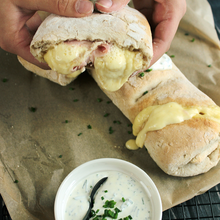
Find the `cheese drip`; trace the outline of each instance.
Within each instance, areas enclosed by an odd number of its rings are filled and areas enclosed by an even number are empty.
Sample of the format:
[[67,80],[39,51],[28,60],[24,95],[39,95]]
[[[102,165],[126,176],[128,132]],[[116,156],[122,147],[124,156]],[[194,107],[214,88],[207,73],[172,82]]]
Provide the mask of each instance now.
[[[119,89],[128,79],[132,73],[138,70],[142,69],[143,61],[143,57],[142,53],[138,52],[130,51],[129,50],[120,48],[115,45],[111,45],[109,51],[101,56],[96,56],[88,53],[88,46],[84,45],[72,45],[64,43],[61,43],[50,49],[47,52],[44,56],[45,61],[47,62],[51,69],[61,74],[65,74],[69,77],[77,77],[81,73],[85,71],[86,61],[90,56],[94,56],[94,68],[92,71],[98,81],[99,85],[104,89],[111,91],[115,91]],[[78,67],[78,70],[74,71],[74,67]]]
[[62,43],[57,45],[53,48],[49,49],[45,55],[44,54],[44,59],[50,67],[53,70],[61,74],[63,74],[68,75],[72,77],[76,77],[86,69],[82,68],[74,72],[73,73],[73,68],[80,65],[84,60],[84,55],[87,51],[87,47],[83,45],[79,46]]
[[99,84],[102,88],[107,90],[110,91],[115,91],[121,88],[121,87],[135,71],[142,69],[143,61],[143,55],[139,52],[132,52],[128,50],[119,48],[120,47],[114,46],[110,49],[109,53],[102,57],[97,57],[94,62],[94,68],[93,73],[95,76]]
[[[210,107],[203,106],[199,106],[185,107],[175,102],[171,102],[163,105],[157,105],[148,107],[142,110],[136,117],[133,124],[133,133],[136,137],[137,135],[136,142],[137,147],[142,148],[144,144],[146,133],[150,131],[160,130],[166,126],[172,124],[180,123],[186,120],[192,119],[194,117],[198,117],[207,118],[220,123],[220,107],[216,106],[208,106]],[[130,149],[129,142],[128,141],[126,144]]]

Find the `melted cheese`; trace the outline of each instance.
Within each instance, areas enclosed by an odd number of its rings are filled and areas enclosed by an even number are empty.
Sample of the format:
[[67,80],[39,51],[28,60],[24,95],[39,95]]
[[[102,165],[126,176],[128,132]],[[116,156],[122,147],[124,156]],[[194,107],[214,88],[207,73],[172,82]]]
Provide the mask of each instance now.
[[115,91],[121,88],[121,87],[128,79],[132,73],[142,68],[143,60],[142,54],[139,52],[131,52],[131,51],[119,48],[116,46],[112,46],[109,52],[109,53],[102,57],[95,58],[93,74],[95,74],[100,86],[104,89],[108,90],[109,91]]
[[180,123],[186,120],[188,120],[194,117],[202,117],[210,119],[220,123],[220,107],[216,106],[211,106],[207,107],[199,106],[185,107],[175,102],[171,102],[166,104],[162,105],[151,106],[144,109],[137,115],[134,121],[133,126],[133,135],[137,136],[136,141],[136,145],[141,148],[143,147],[146,135],[147,132],[152,131],[159,130],[170,124]]
[[85,71],[85,68],[83,68],[74,72],[72,71],[74,67],[78,66],[84,61],[83,58],[87,50],[87,47],[82,45],[82,46],[65,44],[66,43],[62,43],[57,45],[53,48],[48,50],[46,54],[44,55],[44,59],[50,67],[53,70],[61,74],[66,74],[64,75],[71,74],[68,76],[74,77],[78,76],[78,75],[84,71]]
[[[94,62],[94,68],[92,71],[98,81],[100,86],[104,89],[111,91],[115,91],[119,89],[128,79],[131,74],[136,71],[142,69],[143,61],[143,55],[139,52],[132,52],[128,50],[119,48],[115,45],[111,45],[110,51],[102,56],[95,57]],[[85,63],[85,55],[89,47],[82,45],[73,45],[62,43],[57,45],[53,48],[49,50],[44,56],[45,61],[47,62],[51,69],[61,74],[65,74],[69,77],[75,77],[84,71],[85,71],[85,66],[75,72],[73,72],[74,67],[80,66],[83,63]]]

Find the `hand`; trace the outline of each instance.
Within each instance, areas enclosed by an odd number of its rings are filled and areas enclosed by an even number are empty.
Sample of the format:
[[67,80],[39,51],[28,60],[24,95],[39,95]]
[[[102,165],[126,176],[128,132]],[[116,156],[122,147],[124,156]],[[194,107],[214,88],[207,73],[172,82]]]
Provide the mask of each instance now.
[[145,15],[149,22],[152,30],[153,40],[153,58],[151,62],[150,66],[156,62],[163,54],[169,50],[172,41],[174,37],[178,27],[180,21],[186,11],[186,0],[133,0],[134,6],[135,8]]
[[[34,34],[41,23],[41,20],[39,16],[36,11],[40,10],[64,16],[77,17],[81,17],[86,16],[92,13],[94,9],[93,3],[88,0],[0,0],[0,43],[0,47],[8,52],[16,54],[20,56],[24,59],[44,69],[50,69],[46,64],[38,62],[32,55],[29,48]],[[109,0],[99,0],[96,4],[97,9],[104,12],[108,12],[118,10],[123,7],[127,4],[129,0],[112,0],[112,2]]]

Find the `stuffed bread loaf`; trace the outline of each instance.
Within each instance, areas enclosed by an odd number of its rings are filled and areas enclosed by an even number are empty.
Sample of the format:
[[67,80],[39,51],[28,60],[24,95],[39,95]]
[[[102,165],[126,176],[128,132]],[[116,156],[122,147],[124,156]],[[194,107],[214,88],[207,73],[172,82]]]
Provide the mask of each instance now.
[[[133,70],[137,73],[147,68],[152,57],[152,50],[150,28],[145,18],[136,11],[127,6],[123,11],[110,14],[94,14],[90,17],[77,19],[73,18],[65,18],[55,15],[51,15],[42,23],[35,36],[31,45],[31,51],[38,60],[45,62],[45,55],[49,50],[53,51],[59,45],[65,45],[65,48],[57,51],[68,51],[68,47],[73,45],[76,52],[84,44],[83,56],[77,56],[82,58],[68,66],[65,62],[60,64],[61,68],[54,66],[54,70],[43,70],[21,59],[18,59],[27,69],[47,78],[62,85],[66,85],[76,78],[78,74],[84,71],[85,67],[89,69],[93,77],[101,88],[112,100],[115,104],[133,124],[134,130],[139,147],[145,146],[151,156],[161,169],[168,174],[176,176],[191,176],[206,172],[217,164],[219,160],[219,144],[220,140],[219,135],[220,130],[219,109],[212,100],[190,83],[173,63],[172,69],[162,70],[155,70],[145,73],[143,77],[133,76]],[[118,83],[118,78],[121,74],[113,74],[121,71],[112,69],[113,77],[109,73],[110,79],[104,80],[96,71],[100,66],[94,67],[94,60],[86,59],[95,51],[102,52],[101,57],[109,53],[109,45],[113,47],[113,51],[117,50],[120,55],[124,50],[135,53],[131,56],[135,59],[138,52],[138,62],[141,62],[142,66],[138,65],[136,69],[128,68],[128,74]],[[143,129],[148,120],[154,123],[150,127]],[[107,72],[108,65],[104,65],[103,70]],[[128,58],[125,66],[131,62]],[[113,60],[119,60],[116,55]],[[157,123],[159,119],[162,123]]]
[[220,108],[206,95],[194,86],[181,72],[172,62],[172,68],[163,70],[155,70],[131,77],[119,90],[114,92],[103,90],[105,93],[133,124],[133,132],[136,137],[137,134],[136,144],[143,148],[144,144],[150,155],[160,168],[169,175],[186,177],[200,174],[206,172],[216,165],[220,158]]

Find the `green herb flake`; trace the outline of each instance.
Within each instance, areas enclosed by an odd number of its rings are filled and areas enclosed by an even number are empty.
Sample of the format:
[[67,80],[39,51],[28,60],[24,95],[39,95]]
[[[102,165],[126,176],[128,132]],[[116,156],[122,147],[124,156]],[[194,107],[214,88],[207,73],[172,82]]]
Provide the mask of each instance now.
[[121,124],[121,122],[117,120],[114,120],[113,123],[116,124]]
[[139,77],[144,77],[145,73],[143,72],[142,71],[139,75]]
[[96,216],[96,212],[93,210],[92,209],[90,213],[91,217],[95,217]]
[[64,155],[59,155],[59,158],[62,158],[63,156]]
[[105,103],[109,104],[113,102],[112,101],[108,101]]
[[104,193],[107,193],[108,191],[109,190],[105,190]]
[[130,131],[128,131],[128,134],[132,134],[132,132]]
[[144,72],[151,72],[152,70],[153,69],[148,69]]
[[103,116],[106,117],[107,117],[111,114],[109,113],[107,113]]
[[98,102],[102,102],[103,100],[100,98],[97,99]]
[[109,134],[112,134],[114,131],[111,126],[110,128],[109,126]]
[[70,86],[69,90],[75,90],[75,88],[71,87]]
[[18,180],[14,180],[14,183],[18,183]]
[[92,126],[90,125],[87,126],[88,129],[92,129]]
[[142,94],[144,95],[148,93],[148,91],[146,91]]
[[65,119],[65,123],[68,123],[70,121],[66,120]]
[[29,107],[29,110],[32,112],[36,112],[37,108],[35,107]]
[[170,55],[171,58],[174,58],[176,56],[174,55]]
[[127,124],[128,127],[132,127],[132,124]]
[[114,207],[116,203],[114,200],[109,200],[111,201],[107,200],[106,200],[104,205],[102,206],[105,208],[114,208]]
[[211,67],[211,63],[210,65],[207,66],[210,67]]
[[78,102],[80,100],[78,99],[74,99],[73,102]]
[[7,78],[3,78],[2,81],[3,83],[8,82],[8,79]]
[[104,197],[102,195],[101,200],[104,200]]
[[125,197],[122,197],[122,201],[124,202],[127,201],[123,198]]
[[185,33],[185,36],[188,36],[189,34],[190,33]]
[[190,41],[193,42],[195,41],[195,38],[194,38]]
[[97,209],[96,213],[97,213],[101,210]]
[[79,133],[78,136],[81,136],[82,134],[83,133]]

